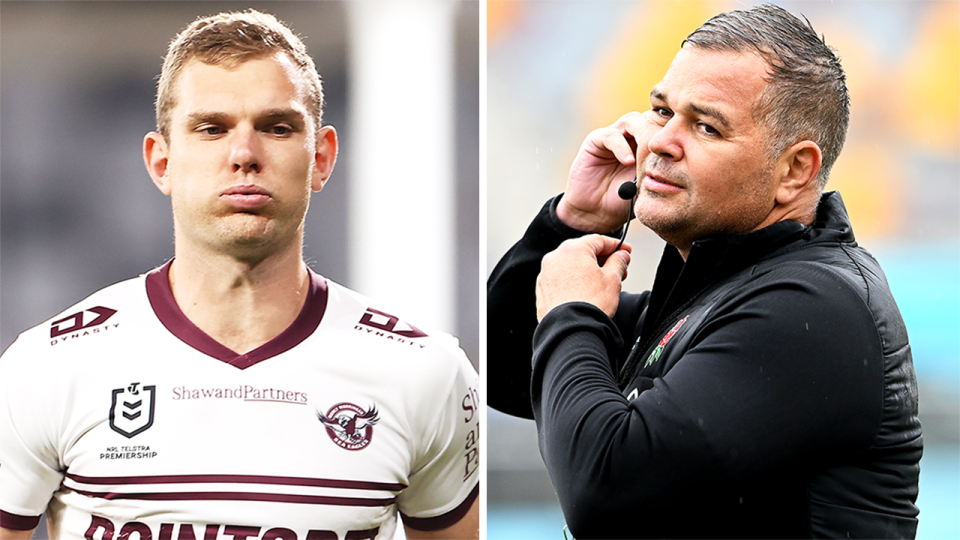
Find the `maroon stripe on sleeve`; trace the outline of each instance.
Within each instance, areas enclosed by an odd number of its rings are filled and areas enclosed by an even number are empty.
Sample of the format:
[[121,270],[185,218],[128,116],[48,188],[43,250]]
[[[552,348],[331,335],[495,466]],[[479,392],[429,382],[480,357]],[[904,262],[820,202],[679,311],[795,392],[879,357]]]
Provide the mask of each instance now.
[[310,283],[307,299],[296,320],[278,336],[254,350],[244,354],[238,354],[215,340],[200,329],[187,318],[177,304],[170,285],[169,274],[173,259],[159,268],[147,274],[145,281],[148,298],[156,316],[168,331],[186,344],[202,353],[222,361],[240,369],[244,369],[292,349],[311,335],[319,325],[325,312],[328,295],[326,280],[308,268]]
[[255,484],[288,485],[363,490],[400,491],[408,487],[401,483],[394,483],[348,480],[315,478],[254,475],[225,475],[203,474],[181,475],[129,476],[90,477],[78,475],[67,472],[64,476],[80,483],[98,485],[131,484],[218,483],[248,483]]
[[41,516],[23,516],[6,512],[7,511],[0,510],[0,527],[7,528],[7,529],[24,531],[35,529],[41,520]]
[[388,506],[395,503],[397,497],[371,499],[348,497],[336,497],[294,494],[243,492],[168,492],[134,493],[96,492],[80,490],[73,490],[78,493],[86,496],[111,500],[131,499],[138,500],[167,501],[186,501],[209,500],[270,502],[346,506],[356,506],[367,507]]
[[479,482],[463,502],[451,511],[441,515],[425,518],[419,518],[408,516],[400,511],[404,525],[416,530],[427,531],[434,531],[450,527],[462,519],[466,514],[479,493]]

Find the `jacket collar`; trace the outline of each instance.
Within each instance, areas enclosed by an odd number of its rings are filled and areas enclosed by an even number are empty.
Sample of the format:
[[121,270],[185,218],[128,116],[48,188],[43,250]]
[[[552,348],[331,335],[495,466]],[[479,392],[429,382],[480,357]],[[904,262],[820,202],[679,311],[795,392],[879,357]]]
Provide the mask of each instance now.
[[676,248],[670,245],[666,245],[658,268],[642,333],[646,336],[657,329],[661,320],[707,287],[760,261],[780,254],[797,246],[823,242],[854,243],[855,239],[846,209],[839,192],[828,192],[821,196],[814,222],[809,226],[790,220],[781,221],[759,230],[740,234],[725,234],[704,238],[693,243],[687,261],[683,260]]

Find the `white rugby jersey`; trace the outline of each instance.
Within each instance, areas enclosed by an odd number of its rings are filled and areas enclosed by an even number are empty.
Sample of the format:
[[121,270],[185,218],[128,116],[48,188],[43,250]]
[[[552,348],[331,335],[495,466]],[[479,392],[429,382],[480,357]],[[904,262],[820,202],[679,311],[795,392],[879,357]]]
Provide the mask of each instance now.
[[478,494],[478,377],[452,335],[424,332],[379,309],[369,299],[313,273],[309,295],[297,320],[277,338],[246,354],[237,355],[202,332],[185,317],[174,300],[168,278],[169,264],[150,273],[103,289],[49,321],[22,334],[0,359],[0,524],[8,528],[31,529],[46,509],[53,538],[69,538],[179,540],[249,539],[310,540],[393,538],[399,510],[407,526],[432,531],[451,525],[463,516]]

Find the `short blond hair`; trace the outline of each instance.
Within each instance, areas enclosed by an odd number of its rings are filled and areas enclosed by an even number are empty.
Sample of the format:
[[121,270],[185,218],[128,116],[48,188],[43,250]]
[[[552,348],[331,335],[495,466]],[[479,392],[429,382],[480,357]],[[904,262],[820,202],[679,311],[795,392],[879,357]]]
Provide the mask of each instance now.
[[197,19],[172,40],[165,57],[158,85],[155,107],[158,133],[169,139],[171,113],[177,102],[175,84],[187,62],[196,59],[206,64],[233,67],[245,61],[280,52],[285,53],[297,66],[304,83],[308,110],[314,121],[314,130],[320,130],[323,104],[322,83],[313,60],[308,54],[302,41],[284,24],[272,15],[251,9],[241,12],[226,12]]

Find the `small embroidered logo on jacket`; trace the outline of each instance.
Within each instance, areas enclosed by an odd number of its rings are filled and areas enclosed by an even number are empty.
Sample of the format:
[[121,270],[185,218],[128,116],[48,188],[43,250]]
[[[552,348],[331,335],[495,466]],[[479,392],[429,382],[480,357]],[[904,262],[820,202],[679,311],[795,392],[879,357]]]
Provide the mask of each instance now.
[[328,435],[335,444],[347,450],[360,450],[369,445],[372,439],[373,427],[380,419],[375,405],[370,406],[367,411],[351,403],[339,403],[330,408],[325,415],[317,410],[317,417],[325,427]]
[[644,367],[645,368],[657,361],[663,349],[685,322],[688,317],[684,317],[662,338],[658,345],[646,360]]

